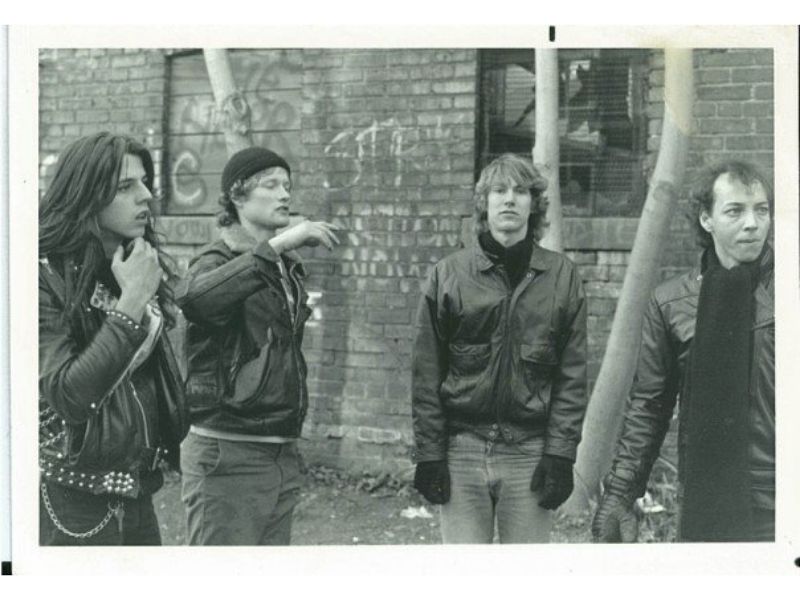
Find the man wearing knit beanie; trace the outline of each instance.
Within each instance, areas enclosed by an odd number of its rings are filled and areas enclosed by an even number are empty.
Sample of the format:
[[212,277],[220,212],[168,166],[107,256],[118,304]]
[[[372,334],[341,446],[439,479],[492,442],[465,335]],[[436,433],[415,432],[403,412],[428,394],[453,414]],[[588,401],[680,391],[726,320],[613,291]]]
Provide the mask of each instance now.
[[300,482],[300,460],[296,446],[308,405],[305,362],[301,350],[304,325],[311,313],[303,283],[305,274],[296,249],[323,245],[330,250],[339,243],[333,224],[306,220],[291,227],[289,208],[292,184],[290,166],[279,154],[262,147],[249,147],[231,156],[221,176],[220,239],[203,249],[193,260],[177,299],[187,320],[188,377],[186,387],[191,423],[190,432],[182,445],[183,497],[187,509],[188,541],[190,545],[289,545],[292,517]]

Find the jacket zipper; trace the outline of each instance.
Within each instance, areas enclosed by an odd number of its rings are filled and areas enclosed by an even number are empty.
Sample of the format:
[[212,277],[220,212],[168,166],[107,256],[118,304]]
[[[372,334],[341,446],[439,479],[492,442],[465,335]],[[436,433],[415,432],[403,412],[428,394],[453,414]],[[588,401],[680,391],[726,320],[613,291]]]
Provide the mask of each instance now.
[[[292,265],[292,267],[289,271],[289,280],[296,293],[295,312],[292,324],[293,335],[292,336],[292,349],[298,380],[298,387],[300,395],[300,403],[297,420],[297,424],[298,438],[301,433],[305,407],[307,405],[306,392],[301,372],[300,363],[298,356],[299,350],[297,347],[296,335],[299,328],[300,312],[301,289],[295,275],[296,265]],[[287,298],[287,312],[289,310]],[[291,319],[291,312],[289,312],[290,317]]]
[[145,412],[132,381],[129,380],[130,386],[133,393],[133,396],[139,409],[142,418],[144,429],[145,439],[145,443],[148,448],[152,447],[150,443],[149,431]]
[[511,329],[511,320],[513,312],[517,302],[532,278],[532,273],[529,268],[525,276],[515,288],[511,288],[510,281],[506,275],[504,278],[506,285],[510,292],[506,297],[508,303],[505,322],[505,329],[503,337],[503,354],[502,358],[503,376],[499,378],[503,386],[503,393],[498,395],[500,399],[497,406],[497,415],[498,426],[501,420],[502,409],[507,407],[510,403],[509,381],[510,379],[510,350],[511,342],[509,333]]
[[[111,389],[102,396],[103,400],[111,394],[127,375],[130,368],[137,358],[139,352],[148,339],[146,336],[145,338],[136,350],[120,376],[111,387]],[[163,315],[162,319],[159,323],[159,327],[154,337],[154,343],[160,336],[163,329]]]
[[136,350],[120,376],[106,393],[102,397],[103,400],[110,396],[127,375],[129,370],[136,358],[138,352],[144,344],[146,340],[146,337],[145,339]]
[[242,365],[241,354],[242,356],[241,345],[241,336],[238,335],[231,365],[228,372],[228,376],[225,387],[225,393],[232,395],[236,377]]
[[[150,448],[150,439],[147,421],[145,412],[131,379],[129,378],[129,383],[141,415],[143,423],[146,446]],[[140,350],[147,341],[147,336],[134,353],[131,359],[126,366],[121,375],[111,388],[103,397],[104,399],[113,393],[113,392],[129,372],[129,370],[136,359]],[[153,340],[153,344],[159,338],[163,329],[163,316]]]

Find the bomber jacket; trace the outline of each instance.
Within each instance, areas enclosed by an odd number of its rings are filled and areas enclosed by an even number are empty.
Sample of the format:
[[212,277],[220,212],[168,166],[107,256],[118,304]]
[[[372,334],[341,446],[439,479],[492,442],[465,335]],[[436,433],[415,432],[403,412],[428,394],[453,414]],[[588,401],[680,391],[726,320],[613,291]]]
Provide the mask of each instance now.
[[545,437],[545,453],[574,461],[587,401],[586,384],[586,304],[581,280],[575,265],[564,256],[534,245],[528,271],[514,290],[502,265],[494,265],[477,243],[441,260],[430,273],[419,307],[413,358],[412,407],[415,446],[412,456],[416,462],[446,459],[448,435],[467,429],[486,439],[503,438],[512,443],[536,436]]
[[[611,474],[607,480],[617,491],[632,498],[643,495],[650,472],[660,450],[679,396],[688,392],[686,374],[689,353],[694,336],[702,273],[699,265],[691,271],[661,284],[654,291],[644,317],[642,339],[637,369]],[[750,471],[754,505],[774,510],[775,468],[775,445],[774,372],[775,360],[774,329],[774,265],[772,248],[768,247],[762,256],[759,282],[754,292],[755,312],[752,335],[752,360],[750,383]],[[679,412],[679,458],[691,451],[681,433],[683,412]]]
[[43,480],[95,494],[112,493],[133,497],[155,491],[163,479],[150,476],[162,458],[176,470],[179,464],[179,445],[189,427],[177,363],[163,327],[158,331],[149,356],[138,368],[132,368],[136,355],[148,337],[147,329],[120,313],[108,312],[87,303],[83,306],[93,327],[86,335],[87,343],[81,343],[63,317],[65,302],[65,281],[60,272],[45,258],[41,258],[39,270],[39,353],[40,473]]
[[[304,325],[311,313],[303,283],[305,275],[299,256],[294,251],[278,255],[267,241],[257,242],[238,224],[221,228],[221,238],[204,249],[192,262],[177,299],[188,321],[186,343],[188,370],[186,392],[191,424],[220,432],[262,436],[299,437],[307,409],[306,364],[301,351]],[[284,261],[291,282],[294,308],[290,308],[278,261]]]

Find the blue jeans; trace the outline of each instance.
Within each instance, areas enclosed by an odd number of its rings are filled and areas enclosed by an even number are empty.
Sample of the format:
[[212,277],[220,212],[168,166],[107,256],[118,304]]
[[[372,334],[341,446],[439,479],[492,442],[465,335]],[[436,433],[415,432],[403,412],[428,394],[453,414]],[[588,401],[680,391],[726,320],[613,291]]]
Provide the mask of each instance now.
[[493,543],[496,520],[499,543],[548,543],[553,521],[552,512],[538,506],[540,495],[530,490],[532,475],[543,453],[545,439],[537,438],[513,444],[501,440],[487,441],[471,433],[461,432],[449,438],[448,463],[451,480],[451,497],[449,502],[441,506],[441,528],[443,543]]
[[254,442],[231,441],[202,436],[190,432],[181,445],[182,499],[186,505],[188,540],[189,545],[286,545],[290,544],[292,517],[300,486],[300,459],[294,442],[281,444]]

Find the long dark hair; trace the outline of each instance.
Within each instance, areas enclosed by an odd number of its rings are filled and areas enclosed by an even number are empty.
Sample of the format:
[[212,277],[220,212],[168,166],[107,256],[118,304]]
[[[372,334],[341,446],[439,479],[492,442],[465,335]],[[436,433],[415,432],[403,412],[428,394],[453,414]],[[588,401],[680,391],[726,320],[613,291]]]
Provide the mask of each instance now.
[[[127,136],[101,132],[78,139],[67,147],[59,157],[55,174],[39,206],[39,255],[63,276],[65,284],[64,318],[72,323],[74,332],[86,341],[91,331],[86,309],[97,279],[107,279],[114,292],[119,293],[116,282],[108,272],[108,263],[99,234],[96,217],[115,197],[125,155],[130,154],[140,158],[147,177],[145,185],[153,193],[154,166],[150,153],[142,144]],[[176,311],[172,287],[175,275],[174,261],[160,249],[160,243],[152,221],[145,228],[144,239],[157,250],[161,266],[167,276],[158,287],[158,301],[168,327],[174,326]]]

